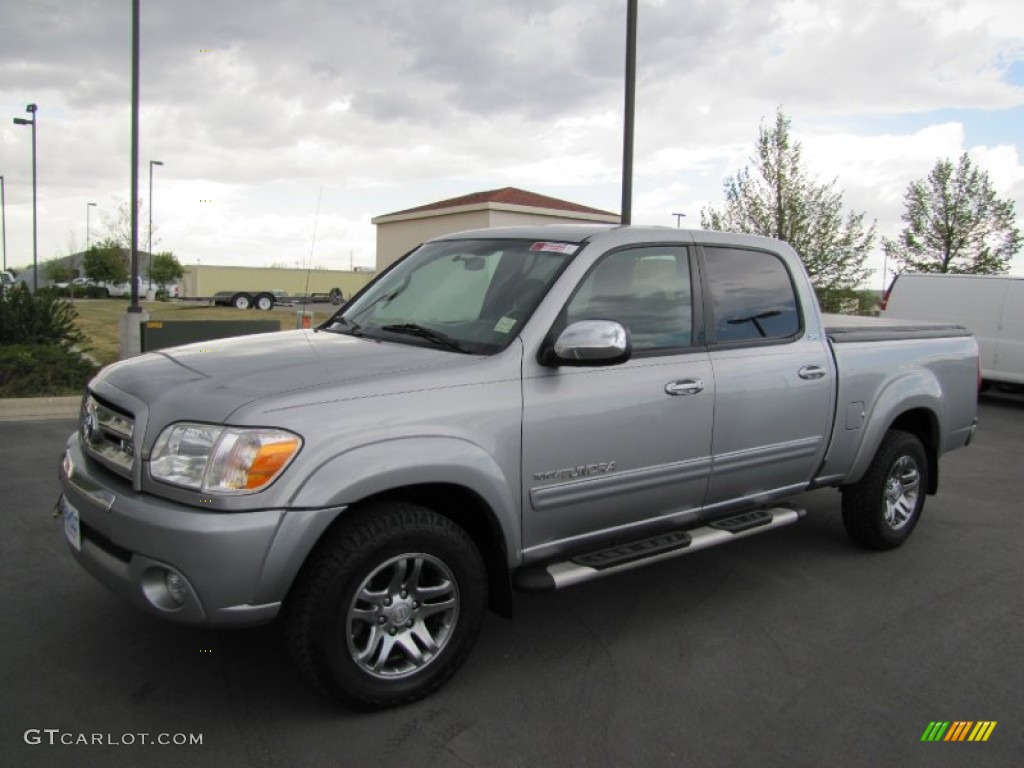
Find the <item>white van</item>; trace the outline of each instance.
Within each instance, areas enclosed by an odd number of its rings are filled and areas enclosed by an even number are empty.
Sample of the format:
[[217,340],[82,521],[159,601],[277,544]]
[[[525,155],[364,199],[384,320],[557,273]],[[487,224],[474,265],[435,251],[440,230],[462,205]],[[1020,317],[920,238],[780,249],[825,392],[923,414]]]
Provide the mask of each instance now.
[[954,322],[971,330],[979,342],[981,373],[984,382],[1024,385],[1024,277],[940,274],[900,274],[894,280],[882,302],[882,316],[897,319],[909,319],[942,322]]

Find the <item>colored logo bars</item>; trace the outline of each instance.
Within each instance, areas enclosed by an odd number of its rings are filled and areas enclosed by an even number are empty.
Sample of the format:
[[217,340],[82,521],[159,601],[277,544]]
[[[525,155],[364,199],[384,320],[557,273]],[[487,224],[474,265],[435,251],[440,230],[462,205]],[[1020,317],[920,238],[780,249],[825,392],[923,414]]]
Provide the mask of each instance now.
[[956,742],[970,741],[975,742],[983,742],[988,740],[998,722],[996,721],[931,721],[921,737],[921,742],[935,742],[939,741]]

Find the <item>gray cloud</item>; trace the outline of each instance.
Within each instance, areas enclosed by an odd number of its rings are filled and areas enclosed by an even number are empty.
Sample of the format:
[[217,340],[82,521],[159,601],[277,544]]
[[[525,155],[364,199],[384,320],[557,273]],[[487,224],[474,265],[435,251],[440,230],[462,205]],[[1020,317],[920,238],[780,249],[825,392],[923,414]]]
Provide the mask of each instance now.
[[[394,190],[382,210],[397,210],[438,196],[505,184],[579,192],[578,201],[605,208],[619,160],[625,13],[622,0],[444,0],[440,2],[340,0],[176,0],[142,5],[142,160],[159,158],[168,164],[158,172],[164,195],[185,200],[204,184],[223,185],[239,192],[234,217],[258,216],[259,204],[245,201],[248,186],[337,184],[359,200],[358,189]],[[916,4],[862,0],[819,5],[805,0],[641,0],[637,120],[638,193],[683,183],[695,200],[719,194],[721,177],[747,155],[759,121],[782,103],[799,130],[855,131],[857,115],[956,108],[1003,109],[1024,103],[1024,89],[1004,83],[1000,69],[1023,54],[1021,19],[994,24],[979,10],[975,21],[953,24],[945,17],[965,11],[957,2]],[[128,4],[99,0],[7,2],[0,27],[0,101],[13,116],[30,100],[40,103],[40,173],[58,249],[67,229],[79,229],[83,199],[127,198],[128,109],[130,94],[130,21]],[[22,250],[27,133],[7,120],[0,121],[0,171],[8,180],[9,243]],[[167,247],[201,251],[205,244],[188,237],[190,228],[167,222],[165,233],[183,238]],[[350,210],[352,218],[377,211]]]

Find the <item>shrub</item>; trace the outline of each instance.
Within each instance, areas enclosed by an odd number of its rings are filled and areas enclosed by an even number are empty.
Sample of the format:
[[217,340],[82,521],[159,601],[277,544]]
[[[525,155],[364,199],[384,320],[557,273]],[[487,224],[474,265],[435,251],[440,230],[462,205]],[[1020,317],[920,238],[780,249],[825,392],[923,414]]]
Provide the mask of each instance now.
[[62,300],[50,291],[40,290],[34,294],[23,288],[3,291],[0,295],[0,345],[55,345],[66,348],[76,345],[83,346],[86,340],[75,325],[77,313],[72,305]]
[[0,292],[0,397],[23,397],[79,393],[96,371],[96,366],[72,348],[85,346],[85,338],[75,325],[77,314],[73,306],[48,291],[42,289],[34,294],[21,287]]
[[56,344],[15,344],[0,346],[0,397],[27,397],[75,394],[81,393],[96,371],[96,366],[77,353]]

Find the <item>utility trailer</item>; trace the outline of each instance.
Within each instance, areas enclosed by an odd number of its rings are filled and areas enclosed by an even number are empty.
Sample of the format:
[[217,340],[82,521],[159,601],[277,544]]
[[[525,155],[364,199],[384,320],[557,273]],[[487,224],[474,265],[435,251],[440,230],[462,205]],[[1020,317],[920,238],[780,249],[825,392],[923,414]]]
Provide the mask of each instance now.
[[211,296],[178,297],[183,301],[207,302],[217,306],[233,307],[237,309],[254,309],[269,311],[276,305],[290,306],[298,304],[315,303],[329,303],[340,306],[344,299],[344,294],[338,286],[327,292],[302,295],[291,295],[281,290],[230,290],[217,292]]

